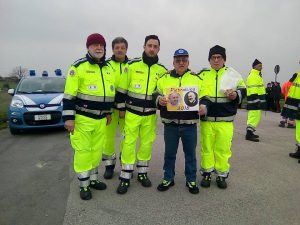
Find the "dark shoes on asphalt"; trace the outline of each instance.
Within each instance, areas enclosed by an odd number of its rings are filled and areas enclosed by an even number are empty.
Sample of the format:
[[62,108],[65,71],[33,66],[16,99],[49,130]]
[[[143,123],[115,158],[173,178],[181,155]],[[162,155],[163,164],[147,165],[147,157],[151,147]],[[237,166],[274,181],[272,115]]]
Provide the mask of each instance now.
[[247,131],[247,135],[246,133],[245,139],[251,141],[255,142],[259,142],[259,136],[254,134],[252,131],[248,130]]
[[174,186],[174,181],[169,181],[163,180],[162,183],[157,186],[157,190],[163,192],[163,191],[167,191],[170,187]]
[[199,193],[199,189],[196,182],[186,182],[186,186],[187,186],[190,193],[194,194],[198,194]]
[[138,176],[137,180],[141,183],[143,187],[151,187],[152,185],[152,184],[147,175],[147,173],[139,173]]
[[123,194],[127,193],[128,189],[130,185],[130,180],[125,179],[121,179],[121,181],[117,189],[117,193],[119,194]]
[[108,165],[110,166],[106,166],[105,169],[104,178],[107,179],[112,179],[113,175],[114,175],[114,171],[115,165]]
[[80,198],[83,200],[90,200],[92,197],[91,191],[89,187],[80,187]]
[[98,180],[92,180],[90,183],[90,187],[97,190],[105,190],[107,188],[106,184]]
[[205,172],[204,174],[203,172],[203,177],[200,183],[201,187],[207,188],[210,187],[211,179],[211,173],[209,173]]
[[296,152],[294,153],[289,153],[289,156],[293,158],[300,159],[300,147],[298,147]]
[[227,184],[225,180],[226,178],[218,176],[216,179],[217,186],[221,189],[226,189],[227,188]]

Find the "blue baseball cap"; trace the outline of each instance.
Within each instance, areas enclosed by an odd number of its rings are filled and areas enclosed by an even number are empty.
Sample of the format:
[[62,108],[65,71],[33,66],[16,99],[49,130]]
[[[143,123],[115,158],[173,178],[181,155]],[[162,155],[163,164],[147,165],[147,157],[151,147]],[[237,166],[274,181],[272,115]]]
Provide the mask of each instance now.
[[189,56],[189,53],[184,49],[177,49],[174,53],[174,57],[183,56]]

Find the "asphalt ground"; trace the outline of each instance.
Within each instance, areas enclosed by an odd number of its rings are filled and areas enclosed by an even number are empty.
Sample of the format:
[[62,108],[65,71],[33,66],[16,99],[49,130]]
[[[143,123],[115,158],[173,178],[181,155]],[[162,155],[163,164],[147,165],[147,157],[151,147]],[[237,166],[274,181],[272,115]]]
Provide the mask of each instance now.
[[[210,188],[200,188],[200,192],[197,196],[190,194],[185,186],[184,167],[184,160],[181,144],[178,151],[176,166],[175,186],[163,193],[156,190],[157,185],[161,182],[163,161],[164,145],[162,124],[158,120],[157,138],[154,144],[149,176],[153,184],[151,188],[144,188],[136,181],[137,175],[135,171],[128,193],[121,195],[117,194],[116,190],[119,183],[118,177],[121,165],[117,164],[116,172],[112,180],[105,180],[108,187],[105,191],[92,191],[93,197],[90,201],[82,201],[79,196],[78,182],[74,173],[70,168],[70,189],[67,201],[63,224],[67,225],[116,224],[148,225],[203,224],[232,224],[267,225],[282,224],[296,225],[300,224],[300,181],[299,177],[300,167],[296,159],[289,158],[288,154],[295,151],[295,129],[277,127],[281,116],[277,113],[268,112],[263,113],[261,122],[256,133],[260,135],[260,142],[256,143],[245,140],[247,114],[245,110],[241,109],[236,116],[234,137],[232,147],[233,156],[230,160],[231,166],[230,176],[227,180],[229,187],[225,190],[217,188],[214,176]],[[197,157],[200,158],[200,144],[197,148]],[[103,164],[99,172],[102,178],[104,170]],[[198,183],[201,178],[198,172]]]

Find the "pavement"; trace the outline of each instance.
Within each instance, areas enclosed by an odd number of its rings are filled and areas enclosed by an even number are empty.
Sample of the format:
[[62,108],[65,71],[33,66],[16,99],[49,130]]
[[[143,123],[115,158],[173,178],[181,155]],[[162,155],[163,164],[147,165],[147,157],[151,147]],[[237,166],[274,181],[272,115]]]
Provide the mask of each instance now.
[[[120,172],[120,165],[116,165],[116,172],[112,180],[105,180],[108,187],[105,191],[92,190],[93,198],[89,201],[82,201],[79,196],[78,182],[74,172],[70,168],[70,186],[63,223],[65,225],[108,225],[113,224],[123,225],[127,224],[134,225],[183,225],[229,224],[256,225],[296,225],[300,224],[300,181],[299,177],[300,167],[296,159],[289,158],[288,154],[295,151],[295,129],[282,128],[278,127],[281,114],[270,112],[263,112],[261,122],[256,132],[260,137],[260,142],[256,143],[245,140],[247,115],[246,110],[240,109],[236,117],[234,137],[232,147],[233,156],[230,160],[231,166],[230,176],[227,180],[229,187],[225,190],[217,188],[214,176],[210,188],[200,188],[200,193],[196,195],[190,194],[185,186],[184,167],[184,160],[181,144],[178,151],[176,166],[175,186],[164,192],[160,192],[155,189],[162,179],[163,155],[164,151],[163,130],[162,124],[158,120],[157,138],[154,145],[149,175],[153,185],[149,188],[142,187],[136,180],[137,176],[135,172],[128,192],[124,195],[117,194],[116,190],[119,183],[118,176]],[[198,166],[200,154],[200,145],[198,140],[197,150]],[[99,172],[102,178],[104,170],[103,164]],[[198,183],[201,178],[198,172]]]

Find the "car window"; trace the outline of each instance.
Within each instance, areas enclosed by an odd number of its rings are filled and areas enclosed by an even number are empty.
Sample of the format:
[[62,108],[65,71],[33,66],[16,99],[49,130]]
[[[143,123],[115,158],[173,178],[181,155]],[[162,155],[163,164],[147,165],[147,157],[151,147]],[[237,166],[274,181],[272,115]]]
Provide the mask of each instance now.
[[23,79],[20,83],[17,89],[17,93],[64,93],[65,79],[61,78],[53,77],[49,77],[45,78],[35,77],[37,78],[33,78]]

